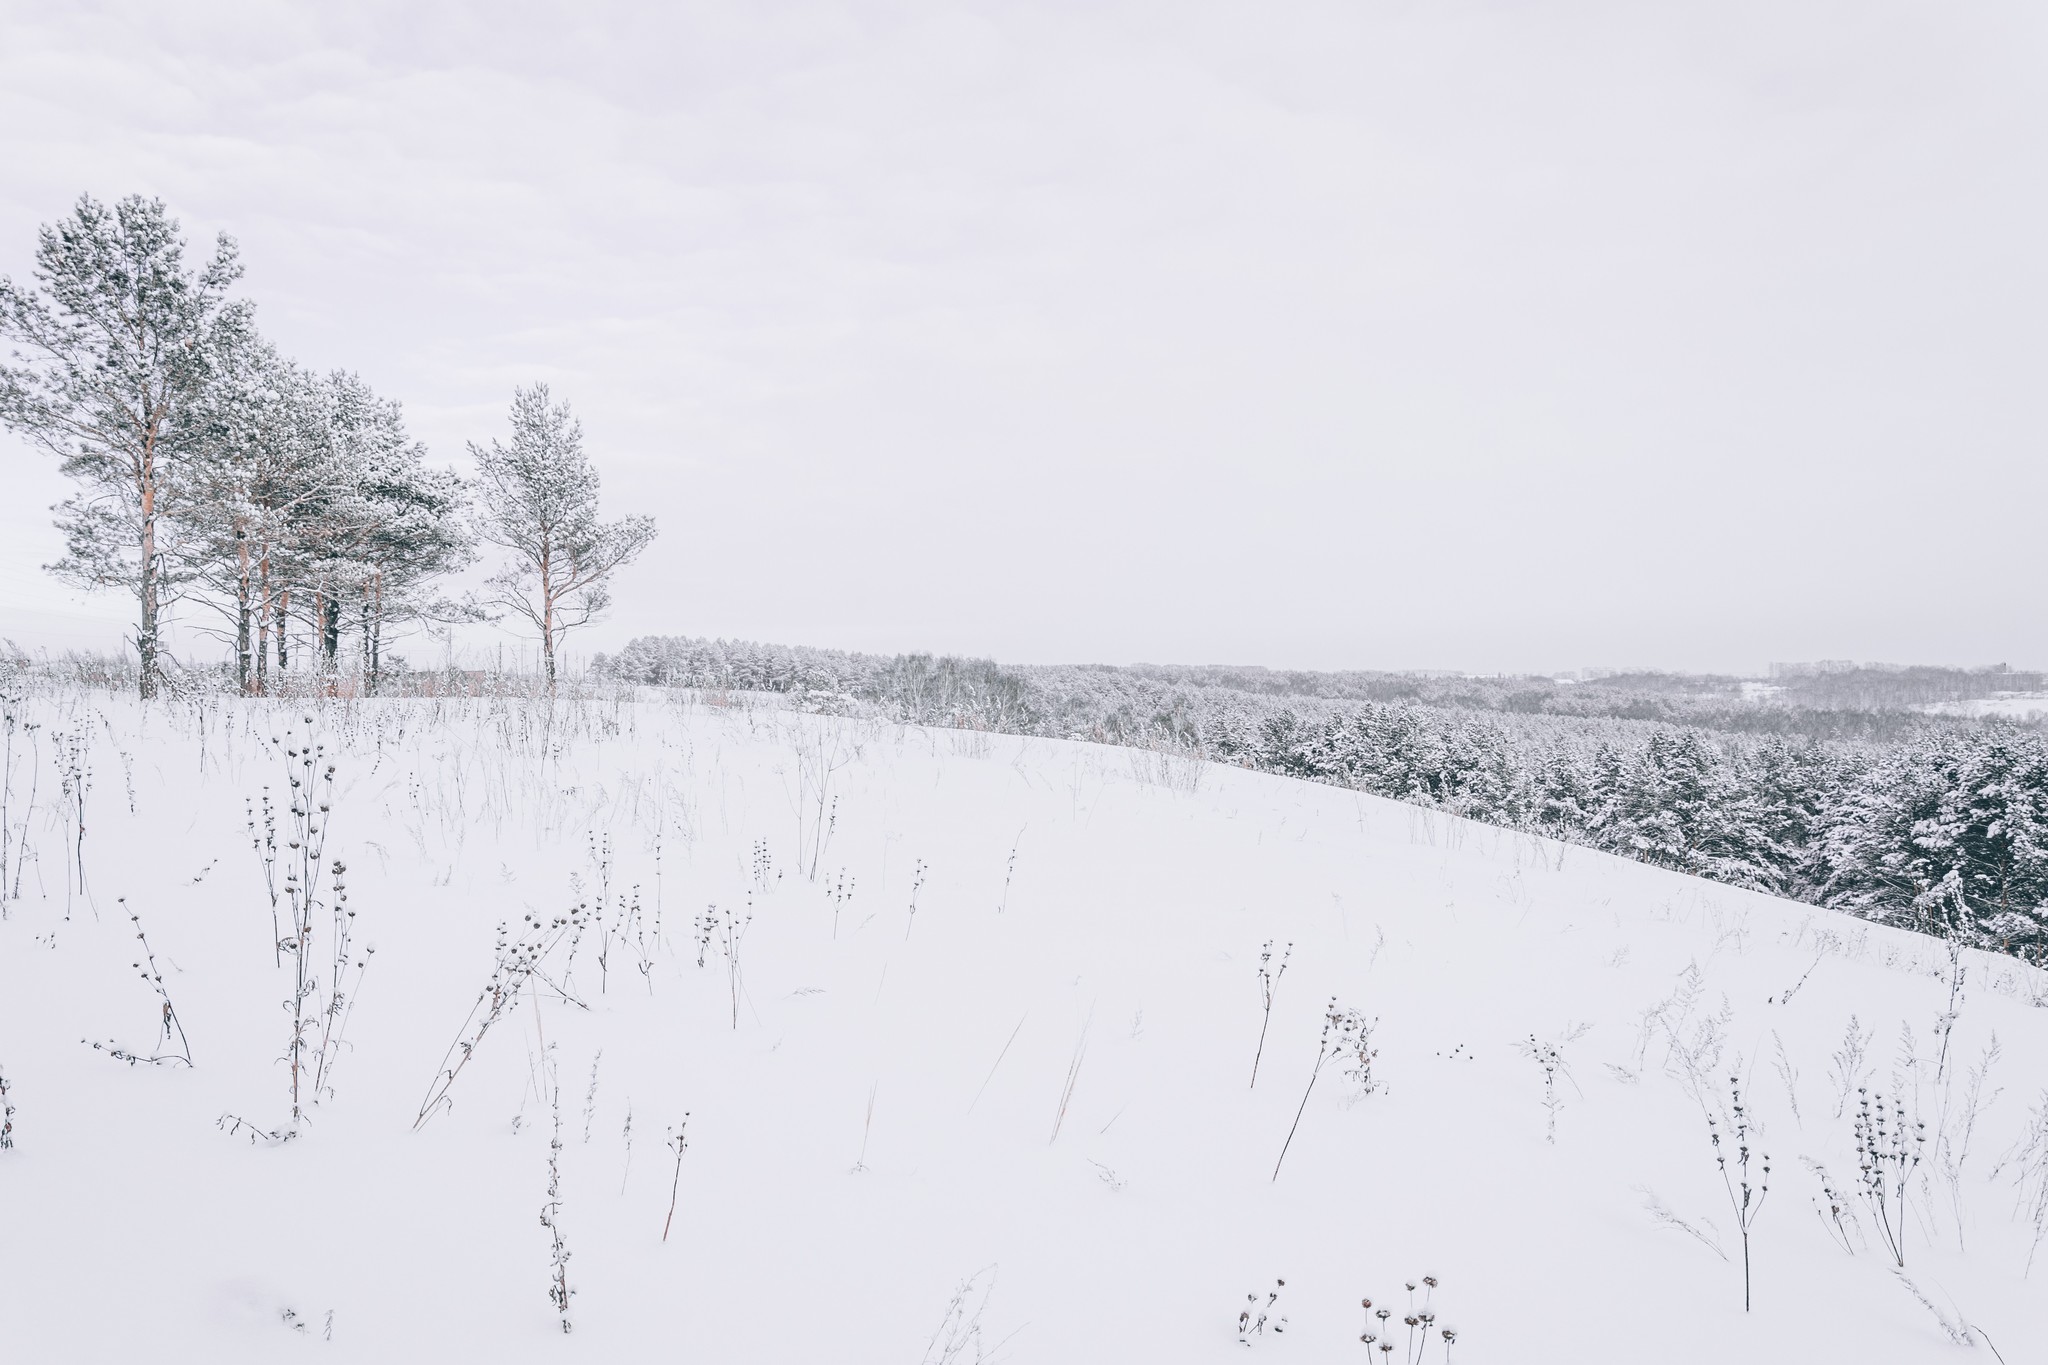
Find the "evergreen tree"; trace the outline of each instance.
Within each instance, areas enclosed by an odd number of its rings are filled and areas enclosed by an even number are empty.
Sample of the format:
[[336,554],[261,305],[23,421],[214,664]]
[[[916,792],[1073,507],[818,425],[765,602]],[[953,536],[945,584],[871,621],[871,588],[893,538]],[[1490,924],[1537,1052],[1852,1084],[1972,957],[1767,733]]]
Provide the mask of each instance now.
[[527,622],[541,642],[547,686],[555,688],[558,650],[565,633],[589,622],[608,604],[610,576],[644,550],[656,534],[652,517],[632,516],[608,523],[599,519],[599,477],[583,449],[581,429],[566,403],[553,403],[544,383],[516,390],[511,413],[512,437],[510,445],[469,446],[479,468],[477,533],[509,553],[506,563],[490,580],[490,606]]
[[155,696],[161,671],[162,611],[175,590],[176,547],[164,541],[175,507],[178,472],[194,441],[193,419],[250,318],[249,305],[228,300],[226,291],[242,274],[234,242],[219,236],[212,256],[195,269],[187,265],[180,227],[160,201],[131,195],[110,208],[82,195],[70,216],[40,230],[31,287],[0,276],[0,334],[14,345],[11,362],[0,366],[0,421],[57,456],[80,490],[58,509],[68,551],[54,571],[81,586],[125,588],[137,595],[136,647],[142,697]]

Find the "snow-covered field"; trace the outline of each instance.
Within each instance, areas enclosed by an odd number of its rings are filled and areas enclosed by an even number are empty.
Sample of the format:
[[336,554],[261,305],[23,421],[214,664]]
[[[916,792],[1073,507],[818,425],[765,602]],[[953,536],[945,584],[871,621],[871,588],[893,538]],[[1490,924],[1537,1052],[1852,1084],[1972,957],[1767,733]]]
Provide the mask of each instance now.
[[1933,703],[1919,709],[1935,714],[1975,717],[1995,716],[2020,720],[2037,720],[2048,714],[2048,696],[2036,693],[2010,693],[1992,697],[1957,702]]
[[[0,1357],[10,1361],[229,1361],[1192,1362],[1240,1359],[1239,1309],[1285,1281],[1252,1354],[1308,1362],[1413,1359],[1404,1283],[1436,1278],[1427,1361],[1489,1362],[1744,1362],[2036,1360],[2048,1335],[2048,1264],[2026,1279],[2042,1165],[2022,1145],[2048,1077],[2048,983],[2020,964],[1968,953],[1951,1029],[1952,965],[1941,943],[1347,792],[1133,751],[793,714],[756,703],[416,701],[163,705],[53,696],[24,704],[6,812],[33,850],[0,932],[0,1051],[15,1145],[0,1152]],[[306,1005],[306,1115],[289,1141],[294,971],[249,827],[251,802],[279,799],[279,879],[290,861],[285,754],[309,716],[334,772],[325,860],[342,859],[354,940],[331,1028],[332,873],[317,884]],[[1856,1184],[1855,1086],[1898,1096],[1928,1136],[1905,1186],[1903,1279]],[[1743,1312],[1742,1245],[1706,1117],[1727,1125],[1731,1074],[1771,1173],[1751,1230],[1755,1311]],[[1353,1050],[1315,1066],[1330,999],[1370,1029],[1370,1093]],[[557,1194],[572,1334],[551,1304],[550,1142],[558,1130]],[[128,911],[138,914],[179,1028],[170,1032]],[[1848,1196],[1840,1228],[1823,1219],[1817,1161]],[[1279,975],[1259,1067],[1262,947]],[[62,770],[90,768],[79,840]],[[681,1162],[663,1139],[689,1115]]]

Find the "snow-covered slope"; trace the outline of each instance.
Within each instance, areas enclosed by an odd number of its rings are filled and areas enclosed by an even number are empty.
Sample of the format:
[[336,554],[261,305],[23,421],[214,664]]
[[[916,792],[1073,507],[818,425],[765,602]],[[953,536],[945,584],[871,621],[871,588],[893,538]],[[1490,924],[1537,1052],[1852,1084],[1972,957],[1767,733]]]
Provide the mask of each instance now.
[[[2048,1075],[2048,985],[2020,964],[1969,954],[1952,1031],[1950,961],[1940,943],[1343,791],[1130,751],[679,701],[539,707],[483,700],[133,708],[98,697],[30,701],[38,775],[22,895],[0,925],[0,1050],[16,1144],[0,1153],[0,1357],[13,1361],[522,1360],[1196,1362],[1239,1357],[1239,1309],[1286,1281],[1253,1353],[1306,1362],[1412,1358],[1403,1284],[1433,1276],[1438,1333],[1422,1358],[1469,1362],[1916,1361],[1965,1356],[1940,1319],[2023,1362],[2048,1340],[2048,1297],[2023,1277],[2033,1236],[2021,1142]],[[295,1139],[290,1132],[291,956],[280,954],[246,803],[284,792],[288,743],[311,714],[335,773],[326,857],[342,859],[354,928],[343,1043]],[[1810,1160],[1853,1192],[1855,1085],[1902,1096],[1929,1136],[1906,1191],[1904,1282],[1863,1200],[1830,1228]],[[1736,1075],[1771,1173],[1752,1233],[1755,1311],[1744,1314],[1740,1237],[1708,1135]],[[501,923],[517,941],[534,915],[552,949],[471,1051]],[[1310,1085],[1330,999],[1371,1026],[1371,1093],[1334,1057]],[[155,1056],[164,1006],[139,971],[136,911],[195,1063],[123,1064],[107,1048]],[[549,1157],[559,1107],[559,1206],[573,1333],[550,1304]],[[61,775],[66,738],[82,737],[90,769],[82,844],[72,839]],[[1285,958],[1253,1087],[1264,944]],[[1394,1308],[1391,1354],[1363,1346],[1365,1296]],[[17,732],[9,820],[22,820],[30,762]],[[726,913],[742,917],[737,997],[723,946]],[[321,906],[307,960],[328,963],[332,915]],[[1997,1036],[1968,1139],[1969,1088]],[[449,1103],[415,1120],[447,1069]],[[663,1137],[689,1115],[680,1164]],[[1843,1076],[1849,1029],[1870,1040]]]

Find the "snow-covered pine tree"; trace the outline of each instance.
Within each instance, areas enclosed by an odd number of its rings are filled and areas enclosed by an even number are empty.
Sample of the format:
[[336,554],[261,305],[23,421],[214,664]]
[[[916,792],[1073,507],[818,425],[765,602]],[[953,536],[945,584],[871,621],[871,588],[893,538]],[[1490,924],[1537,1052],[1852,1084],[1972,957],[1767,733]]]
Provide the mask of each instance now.
[[345,480],[333,457],[318,380],[251,333],[244,336],[209,389],[196,416],[190,454],[180,467],[175,507],[183,567],[200,589],[195,597],[224,616],[235,643],[237,683],[244,692],[264,691],[272,636],[282,631],[279,602],[298,570],[300,532],[310,504],[336,495]]
[[457,603],[427,595],[430,584],[474,559],[473,538],[461,515],[465,502],[464,484],[453,472],[427,468],[425,447],[408,436],[400,403],[379,397],[357,374],[336,371],[324,381],[328,428],[338,467],[347,473],[346,495],[331,510],[325,552],[312,598],[321,653],[330,672],[334,670],[343,632],[351,623],[361,630],[361,667],[366,688],[375,692],[381,679],[387,629],[411,622],[459,619],[468,613]]
[[211,257],[195,269],[187,264],[181,229],[161,201],[132,195],[109,207],[82,195],[70,216],[40,229],[31,286],[0,276],[0,334],[14,345],[12,361],[0,364],[0,421],[58,457],[80,490],[58,509],[68,551],[52,571],[85,587],[129,589],[137,597],[136,637],[141,695],[155,696],[161,670],[161,618],[176,561],[165,541],[179,463],[188,452],[189,420],[251,316],[250,305],[226,297],[242,272],[235,243],[222,234]]
[[608,604],[610,575],[640,554],[656,535],[653,517],[635,515],[607,523],[599,518],[599,476],[584,450],[581,429],[566,403],[553,403],[546,384],[515,389],[511,444],[469,445],[479,468],[477,534],[508,552],[506,563],[490,579],[489,607],[525,621],[540,638],[548,690],[555,688],[558,650],[566,633],[589,622]]

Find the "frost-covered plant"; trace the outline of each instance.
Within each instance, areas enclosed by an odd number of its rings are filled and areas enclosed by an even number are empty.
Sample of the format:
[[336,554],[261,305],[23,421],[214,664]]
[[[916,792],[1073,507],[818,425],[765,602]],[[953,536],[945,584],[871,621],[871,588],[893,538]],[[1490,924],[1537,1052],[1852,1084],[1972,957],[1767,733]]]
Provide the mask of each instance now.
[[947,1305],[940,1324],[928,1342],[920,1365],[986,1365],[995,1358],[984,1340],[982,1321],[994,1286],[994,1267],[985,1267],[957,1285]]
[[693,919],[693,930],[697,951],[696,965],[700,968],[706,966],[712,943],[717,933],[719,922],[717,907],[713,904]]
[[1856,1253],[1851,1239],[1862,1240],[1853,1205],[1854,1195],[1840,1189],[1822,1164],[1809,1158],[1803,1161],[1820,1186],[1820,1194],[1813,1200],[1816,1213],[1832,1240],[1851,1256]]
[[1317,1055],[1301,1102],[1275,1165],[1272,1178],[1275,1182],[1321,1072],[1328,1063],[1348,1056],[1364,1059],[1368,1077],[1371,1052],[1369,1035],[1371,1028],[1361,1013],[1354,1009],[1340,1009],[1334,996],[1328,1002]]
[[557,1311],[562,1331],[566,1334],[573,1330],[568,1308],[574,1291],[567,1281],[566,1268],[571,1256],[560,1226],[560,1212],[562,1208],[560,1162],[562,1150],[560,1092],[558,1084],[550,1085],[553,1124],[549,1147],[547,1197],[540,1210],[540,1223],[549,1233],[551,1246],[549,1299]]
[[1561,1042],[1539,1042],[1533,1034],[1517,1045],[1518,1050],[1537,1064],[1542,1071],[1544,1082],[1543,1106],[1546,1112],[1546,1142],[1556,1144],[1557,1120],[1564,1103],[1558,1083],[1561,1078],[1576,1085],[1564,1056],[1563,1044],[1574,1040],[1586,1031],[1586,1026],[1578,1025],[1569,1030]]
[[[346,1043],[346,1030],[366,972],[367,962],[376,952],[375,945],[367,945],[359,956],[354,955],[353,929],[356,912],[350,908],[346,882],[347,866],[338,858],[330,864],[330,908],[332,921],[324,997],[320,1010],[320,1030],[312,1064],[313,1074],[312,1093],[315,1104],[323,1097],[333,1097],[332,1074]],[[353,955],[354,979],[352,986],[345,979]]]
[[1876,1030],[1863,1031],[1857,1017],[1852,1014],[1846,1027],[1842,1044],[1831,1056],[1830,1077],[1836,1088],[1838,1098],[1833,1117],[1840,1119],[1847,1108],[1849,1097],[1861,1085],[1866,1073],[1865,1062],[1869,1045]]
[[1952,1068],[1944,1066],[1937,1118],[1935,1165],[1949,1191],[1959,1249],[1964,1243],[1965,1213],[1962,1186],[1963,1171],[1969,1159],[1976,1127],[1983,1112],[2003,1091],[1994,1088],[1988,1096],[1983,1092],[1991,1072],[2003,1053],[1994,1032],[1976,1063],[1967,1069],[1960,1098],[1950,1094],[1955,1087]]
[[603,1050],[599,1048],[593,1058],[584,1111],[583,1143],[587,1145],[590,1141],[596,1106],[599,1083],[599,1073]]
[[261,828],[258,827],[258,802],[245,800],[247,827],[256,853],[263,871],[273,922],[272,944],[275,964],[281,966],[284,940],[280,910],[280,895],[277,879],[278,860],[276,814],[270,795],[270,790],[266,785],[260,795]]
[[568,934],[575,916],[544,921],[530,914],[524,917],[522,935],[516,940],[509,937],[506,923],[498,925],[493,971],[445,1055],[415,1119],[415,1131],[440,1109],[453,1106],[449,1091],[487,1033],[516,1007],[528,982],[541,974],[542,965]]
[[2032,1108],[2026,1127],[2019,1139],[1991,1172],[1994,1179],[2011,1169],[2017,1189],[2016,1214],[2029,1224],[2032,1231],[2026,1267],[2028,1274],[2043,1241],[2048,1239],[2048,1089],[2044,1089],[2037,1104]]
[[918,908],[918,898],[926,879],[927,866],[921,858],[915,861],[912,886],[909,900],[905,939],[908,941],[914,928],[915,918]]
[[0,1150],[10,1149],[15,1145],[13,1136],[14,1128],[13,1118],[16,1110],[11,1098],[11,1085],[3,1071],[0,1071]]
[[[126,910],[140,947],[141,961],[130,964],[157,996],[159,1001],[159,1032],[151,1062],[181,1061],[189,1067],[193,1065],[189,1043],[137,913],[122,897],[118,903]],[[174,1054],[165,1051],[172,1043],[175,1032],[178,1051]]]
[[[341,1008],[339,982],[348,960],[347,925],[352,916],[346,910],[345,895],[322,898],[321,887],[336,768],[314,734],[315,718],[308,713],[294,733],[271,740],[282,760],[287,781],[287,801],[283,830],[285,850],[277,857],[283,868],[282,905],[289,926],[278,942],[279,953],[292,955],[294,981],[292,994],[285,1006],[291,1021],[284,1060],[289,1067],[292,1123],[298,1125],[318,1093],[319,1080],[331,1059],[329,1048],[338,1044],[337,1024]],[[329,981],[324,991],[314,949],[316,915],[324,904],[334,923],[334,940],[330,946]],[[273,915],[278,907],[272,884]],[[270,813],[265,793],[266,823]]]
[[1284,947],[1277,967],[1272,966],[1274,941],[1269,940],[1263,945],[1257,970],[1262,1006],[1262,1021],[1249,1088],[1255,1089],[1257,1077],[1277,989],[1291,958],[1291,942]]
[[753,877],[754,889],[765,896],[782,881],[782,871],[775,866],[775,859],[768,851],[768,840],[757,838],[754,842]]
[[[679,1195],[680,1174],[683,1156],[687,1148],[686,1131],[690,1115],[686,1112],[680,1124],[669,1132],[665,1145],[673,1152],[675,1159],[672,1175],[671,1198],[664,1224],[662,1239],[664,1243],[668,1240]],[[628,1121],[630,1129],[630,1114]]]
[[[1751,1230],[1768,1193],[1771,1167],[1768,1153],[1754,1153],[1751,1144],[1752,1123],[1743,1099],[1739,1078],[1730,1076],[1725,1142],[1722,1120],[1711,1114],[1707,1119],[1717,1167],[1724,1183],[1742,1242],[1745,1312],[1751,1309]],[[1751,1172],[1753,1158],[1760,1170],[1753,1182]],[[1731,1147],[1736,1161],[1732,1169],[1728,1160]]]
[[[1419,1365],[1432,1358],[1448,1364],[1459,1333],[1458,1328],[1447,1322],[1440,1324],[1433,1298],[1440,1281],[1434,1276],[1423,1276],[1419,1284],[1424,1294],[1420,1303],[1416,1302],[1417,1282],[1406,1283],[1407,1305],[1399,1318],[1406,1331],[1405,1339],[1400,1348],[1402,1365]],[[1359,1340],[1381,1361],[1391,1362],[1397,1347],[1393,1337],[1394,1310],[1383,1306],[1376,1308],[1369,1296],[1360,1302],[1368,1315],[1367,1325]],[[1441,1354],[1432,1356],[1430,1349],[1433,1344],[1441,1346]]]
[[1873,1223],[1897,1266],[1904,1267],[1904,1236],[1908,1219],[1911,1175],[1921,1163],[1925,1142],[1925,1122],[1908,1124],[1903,1104],[1894,1097],[1888,1108],[1884,1096],[1858,1087],[1859,1104],[1852,1128],[1859,1167],[1859,1192],[1873,1215]]
[[828,894],[833,904],[833,929],[832,936],[836,941],[843,907],[854,897],[855,881],[843,867],[836,875],[828,887]]
[[798,782],[796,801],[798,820],[797,841],[799,869],[813,882],[817,880],[822,858],[836,829],[838,797],[832,790],[835,774],[859,757],[863,747],[842,721],[806,723],[791,729],[790,738],[795,753]]
[[1276,1279],[1274,1288],[1267,1291],[1263,1303],[1257,1293],[1246,1294],[1246,1307],[1239,1311],[1237,1327],[1239,1344],[1248,1347],[1269,1333],[1276,1335],[1284,1334],[1288,1323],[1288,1317],[1277,1313],[1277,1302],[1285,1283],[1284,1279]]
[[1002,893],[997,909],[997,913],[1006,913],[1008,897],[1013,880],[1023,831],[1021,829],[1008,856]]
[[730,1003],[731,1028],[737,1030],[737,1009],[743,986],[742,946],[753,916],[750,907],[743,915],[728,908],[722,910],[714,904],[708,913],[708,926],[715,937],[717,946],[726,963]]
[[67,877],[67,895],[65,919],[71,918],[71,895],[85,893],[85,875],[83,863],[83,842],[86,832],[86,804],[93,778],[87,741],[83,733],[59,731],[52,735],[59,775],[64,817],[70,837],[70,857],[66,859]]
[[[21,866],[26,859],[26,839],[38,781],[39,745],[36,738],[40,727],[23,719],[23,698],[0,693],[0,921],[7,917],[7,901],[19,898]],[[25,765],[29,780],[26,808],[16,812],[14,784],[18,736],[30,751]]]

